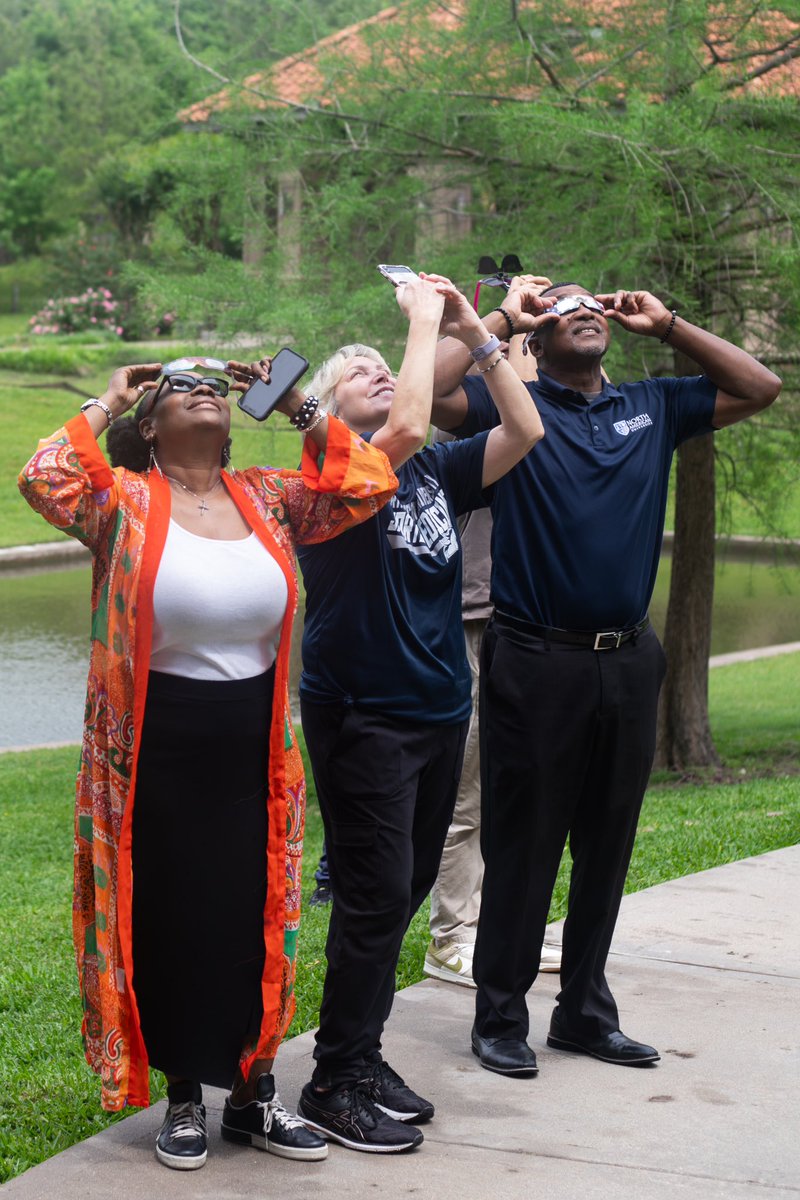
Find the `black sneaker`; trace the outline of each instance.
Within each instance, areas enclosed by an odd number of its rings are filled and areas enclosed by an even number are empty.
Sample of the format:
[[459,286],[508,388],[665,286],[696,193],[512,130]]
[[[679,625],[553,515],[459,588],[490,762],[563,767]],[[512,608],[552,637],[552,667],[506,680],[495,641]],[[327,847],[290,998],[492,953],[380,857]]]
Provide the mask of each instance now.
[[308,901],[309,906],[324,906],[332,903],[332,894],[330,886],[325,884],[317,884]]
[[374,1065],[370,1075],[365,1082],[371,1100],[379,1109],[390,1117],[402,1122],[413,1121],[427,1121],[434,1116],[434,1108],[433,1104],[417,1095],[406,1085],[404,1080],[383,1060]]
[[207,1137],[205,1108],[203,1104],[190,1101],[180,1103],[170,1103],[156,1143],[156,1154],[159,1161],[170,1168],[181,1170],[198,1169],[205,1164],[207,1156]]
[[307,1128],[302,1121],[288,1112],[279,1100],[272,1075],[266,1073],[259,1076],[256,1087],[257,1100],[242,1106],[235,1106],[228,1097],[225,1102],[221,1130],[223,1138],[229,1141],[252,1146],[285,1158],[305,1160],[321,1160],[328,1156],[328,1148],[325,1140]]
[[361,1082],[323,1093],[317,1092],[312,1083],[306,1084],[302,1091],[297,1113],[305,1123],[328,1139],[333,1140],[348,1148],[372,1153],[398,1153],[412,1150],[424,1140],[422,1132],[387,1115],[372,1102],[365,1084]]

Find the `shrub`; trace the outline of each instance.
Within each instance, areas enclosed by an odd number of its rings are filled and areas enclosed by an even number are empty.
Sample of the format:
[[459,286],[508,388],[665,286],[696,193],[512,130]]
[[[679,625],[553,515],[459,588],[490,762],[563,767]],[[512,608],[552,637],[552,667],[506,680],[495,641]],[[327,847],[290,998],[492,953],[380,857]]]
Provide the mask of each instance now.
[[30,321],[31,331],[36,335],[68,334],[85,331],[107,332],[122,337],[123,329],[119,322],[120,316],[118,303],[107,288],[95,288],[89,287],[80,295],[49,299],[44,306]]
[[[83,346],[78,338],[74,343],[60,342],[54,339],[39,342],[32,348],[14,347],[0,349],[0,371],[11,371],[22,374],[43,375],[82,376],[119,365],[119,351],[113,356],[111,343],[107,348]],[[118,340],[114,339],[113,347],[119,346]]]

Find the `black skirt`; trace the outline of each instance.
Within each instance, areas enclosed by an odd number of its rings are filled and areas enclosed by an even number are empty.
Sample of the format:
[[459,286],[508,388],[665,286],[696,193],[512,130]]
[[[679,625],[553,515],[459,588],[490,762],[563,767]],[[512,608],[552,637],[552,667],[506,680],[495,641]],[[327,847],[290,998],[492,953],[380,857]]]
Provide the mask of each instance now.
[[144,1040],[151,1065],[170,1075],[230,1088],[243,1046],[256,1038],[263,1013],[261,982],[265,956],[264,919],[267,879],[267,823],[269,736],[275,669],[259,677],[234,681],[198,681],[151,671],[139,756],[132,830],[133,898],[132,910],[133,982]]

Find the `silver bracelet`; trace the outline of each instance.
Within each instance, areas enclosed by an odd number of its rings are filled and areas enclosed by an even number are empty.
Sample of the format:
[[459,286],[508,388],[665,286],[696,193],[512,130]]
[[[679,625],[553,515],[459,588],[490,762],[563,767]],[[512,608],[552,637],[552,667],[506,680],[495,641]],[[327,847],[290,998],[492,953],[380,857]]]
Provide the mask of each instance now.
[[299,430],[304,436],[312,432],[328,415],[326,412],[317,408],[315,413],[308,423],[303,429]]
[[92,407],[98,407],[103,411],[107,418],[109,426],[115,419],[108,405],[98,398],[91,398],[80,406],[80,411],[83,412]]
[[482,369],[479,366],[477,369],[479,374],[484,375],[490,372],[502,361],[504,361],[504,357],[501,353],[490,365]]

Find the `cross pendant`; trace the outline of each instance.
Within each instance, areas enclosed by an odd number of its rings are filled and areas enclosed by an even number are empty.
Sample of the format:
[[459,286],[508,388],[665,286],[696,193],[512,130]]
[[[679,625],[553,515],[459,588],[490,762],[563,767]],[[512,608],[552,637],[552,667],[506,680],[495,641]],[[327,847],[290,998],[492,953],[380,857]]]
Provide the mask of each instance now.
[[198,507],[200,511],[201,517],[207,511],[209,510],[209,506],[206,504],[204,499],[201,499]]

